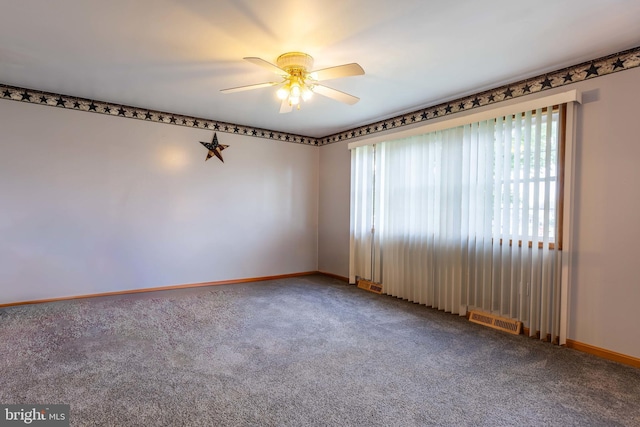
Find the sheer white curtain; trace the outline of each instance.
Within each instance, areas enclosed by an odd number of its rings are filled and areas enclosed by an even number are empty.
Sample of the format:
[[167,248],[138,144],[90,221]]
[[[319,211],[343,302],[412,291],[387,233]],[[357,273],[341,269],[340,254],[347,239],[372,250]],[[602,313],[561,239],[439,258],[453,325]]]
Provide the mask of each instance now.
[[373,235],[372,231],[374,215],[375,146],[363,146],[351,152],[352,159],[351,163],[351,204],[350,227],[351,232],[350,241],[350,282],[354,283],[357,277],[373,279]]
[[557,338],[559,326],[559,259],[557,207],[559,124],[559,111],[550,107],[520,114],[511,115],[409,138],[352,149],[351,280],[357,276],[382,282],[385,293],[450,312],[464,314],[466,310],[475,308],[523,321],[533,335],[539,332],[542,338]]

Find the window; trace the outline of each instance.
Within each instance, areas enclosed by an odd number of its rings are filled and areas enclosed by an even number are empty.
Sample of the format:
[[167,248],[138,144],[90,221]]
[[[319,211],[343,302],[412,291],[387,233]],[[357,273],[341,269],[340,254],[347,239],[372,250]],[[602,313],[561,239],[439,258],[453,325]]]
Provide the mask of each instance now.
[[382,283],[385,293],[455,313],[464,313],[469,308],[477,308],[532,324],[532,331],[558,331],[560,240],[563,144],[563,107],[549,107],[512,114],[398,140],[352,149],[351,279],[358,276]]
[[[502,170],[494,170],[494,174],[500,176],[501,187],[497,193],[503,195],[500,201],[500,209],[493,212],[495,216],[502,214],[499,218],[494,217],[493,221],[497,226],[496,235],[520,235],[519,244],[528,240],[530,245],[533,239],[541,240],[545,235],[550,243],[555,242],[559,231],[558,206],[562,205],[561,195],[558,189],[559,151],[561,130],[560,109],[556,106],[554,109],[542,110],[539,115],[530,112],[509,117],[496,130],[496,140],[500,139],[498,133],[502,131],[511,136],[512,144],[504,144],[507,151],[496,161],[508,162]],[[549,211],[548,216],[545,212],[545,205]],[[501,166],[494,164],[494,168]]]

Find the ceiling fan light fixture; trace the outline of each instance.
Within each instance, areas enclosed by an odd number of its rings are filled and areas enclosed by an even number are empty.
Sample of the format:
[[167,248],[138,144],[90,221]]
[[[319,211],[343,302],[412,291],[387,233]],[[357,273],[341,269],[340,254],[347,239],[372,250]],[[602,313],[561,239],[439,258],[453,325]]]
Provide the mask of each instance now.
[[276,93],[279,100],[287,101],[290,106],[298,106],[299,110],[301,102],[310,100],[312,96],[312,91],[311,87],[307,85],[304,79],[300,77],[300,73],[295,72],[285,79],[284,84]]
[[290,93],[288,85],[281,87],[276,93],[278,99],[283,100],[287,99],[288,98]]
[[299,83],[295,82],[291,84],[291,97],[299,98],[301,94],[301,91]]
[[311,88],[305,85],[304,89],[302,91],[302,98],[304,102],[308,101],[312,98],[313,94],[313,92]]

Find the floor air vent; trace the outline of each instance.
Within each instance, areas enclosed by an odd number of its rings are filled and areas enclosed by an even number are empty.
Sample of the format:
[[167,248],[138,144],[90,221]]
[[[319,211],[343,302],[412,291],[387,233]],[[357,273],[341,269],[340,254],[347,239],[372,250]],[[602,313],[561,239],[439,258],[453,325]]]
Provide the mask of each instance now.
[[375,283],[367,280],[360,279],[357,284],[358,288],[364,289],[374,293],[381,294],[382,292],[382,284]]
[[484,325],[489,327],[507,332],[513,334],[520,335],[522,327],[522,322],[515,320],[499,317],[488,313],[476,311],[471,311],[469,319],[472,322]]

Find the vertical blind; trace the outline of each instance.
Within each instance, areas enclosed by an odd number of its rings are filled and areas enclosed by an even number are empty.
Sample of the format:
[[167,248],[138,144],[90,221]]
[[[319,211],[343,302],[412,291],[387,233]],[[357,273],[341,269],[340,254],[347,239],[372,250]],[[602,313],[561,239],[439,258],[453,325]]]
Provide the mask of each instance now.
[[470,309],[478,309],[523,321],[532,336],[539,332],[541,338],[555,340],[559,335],[561,231],[560,186],[559,172],[562,158],[561,135],[562,107],[548,107],[398,140],[352,148],[351,224],[350,279],[364,278],[383,283],[385,293],[453,313],[463,314]]

